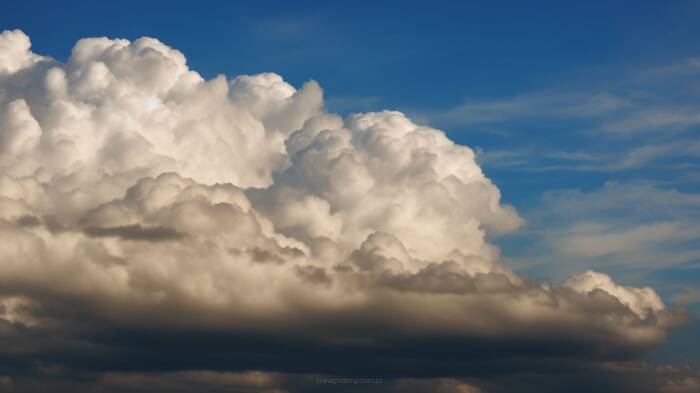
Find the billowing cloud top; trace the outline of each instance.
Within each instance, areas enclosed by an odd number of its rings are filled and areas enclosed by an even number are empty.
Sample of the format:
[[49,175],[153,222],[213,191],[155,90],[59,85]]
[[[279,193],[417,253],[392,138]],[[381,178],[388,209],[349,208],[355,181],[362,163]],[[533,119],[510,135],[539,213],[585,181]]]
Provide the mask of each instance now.
[[[561,285],[541,283],[519,276],[498,262],[498,250],[486,237],[516,230],[523,222],[513,208],[500,202],[500,191],[481,171],[470,148],[454,144],[439,130],[415,124],[401,113],[389,111],[341,116],[324,111],[322,89],[312,81],[297,90],[274,73],[206,80],[188,68],[183,54],[150,37],[134,41],[93,38],[79,40],[66,64],[31,52],[29,38],[18,30],[0,34],[0,325],[4,339],[12,336],[15,343],[2,350],[60,362],[95,361],[108,345],[111,359],[132,355],[127,344],[104,343],[105,332],[182,332],[174,341],[183,347],[200,347],[197,337],[217,331],[224,343],[238,343],[237,338],[255,336],[258,350],[268,353],[282,341],[311,342],[332,354],[360,347],[368,352],[403,353],[419,339],[427,348],[416,353],[414,366],[434,356],[437,347],[466,359],[477,357],[470,347],[497,354],[508,341],[510,354],[581,355],[597,358],[643,351],[663,339],[667,329],[683,317],[667,309],[652,289],[620,287],[604,274],[586,271]],[[48,332],[85,343],[86,356],[56,360],[54,354],[66,343],[33,341],[34,332]],[[282,351],[253,364],[262,369],[318,368],[323,362],[292,366],[295,353]],[[117,366],[105,361],[98,366],[110,370]]]

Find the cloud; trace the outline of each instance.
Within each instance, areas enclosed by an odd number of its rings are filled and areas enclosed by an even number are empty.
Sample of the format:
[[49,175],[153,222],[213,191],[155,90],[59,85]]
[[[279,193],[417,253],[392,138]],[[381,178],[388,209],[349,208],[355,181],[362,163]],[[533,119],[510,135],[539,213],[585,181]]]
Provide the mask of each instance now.
[[[686,178],[689,173],[695,173],[698,166],[698,144],[694,135],[700,123],[700,102],[697,58],[690,58],[665,66],[619,70],[607,69],[602,77],[603,83],[574,77],[566,81],[567,87],[559,87],[494,98],[467,98],[464,103],[422,114],[429,124],[445,127],[453,135],[480,141],[479,159],[486,169],[519,176],[547,172],[570,172],[587,173],[598,176],[603,173],[616,172],[626,175],[637,174],[656,177],[658,172],[664,171],[663,178]],[[501,134],[499,139],[490,138],[485,134]]]
[[697,91],[698,57],[693,57],[668,65],[642,69],[624,70],[625,76],[601,85],[591,85],[589,80],[584,85],[576,81],[569,82],[574,87],[541,90],[495,99],[466,98],[464,103],[447,109],[425,114],[431,123],[447,127],[471,125],[474,130],[478,125],[497,124],[513,127],[535,121],[534,126],[541,128],[548,123],[555,124],[564,119],[570,120],[564,126],[577,133],[589,133],[596,137],[604,135],[628,138],[650,133],[661,134],[671,134],[690,130],[700,123],[698,115],[699,104]]
[[585,268],[605,269],[616,274],[627,274],[627,278],[637,280],[658,270],[668,268],[685,269],[700,258],[700,250],[697,246],[700,235],[700,195],[659,184],[611,181],[598,188],[590,190],[564,189],[545,192],[539,204],[524,213],[530,224],[526,230],[511,236],[527,239],[528,249],[521,249],[520,256],[527,256],[531,273],[546,266],[548,272],[562,278],[567,275]]
[[676,107],[670,108],[647,108],[630,114],[621,118],[605,122],[601,125],[602,129],[615,134],[630,134],[648,132],[654,132],[660,130],[667,132],[678,132],[687,130],[700,124],[700,117],[697,106],[691,106],[686,108],[680,108]]
[[640,288],[635,288],[620,286],[614,283],[610,277],[604,274],[591,271],[587,271],[576,275],[566,280],[562,285],[580,293],[590,293],[596,290],[600,290],[614,296],[638,315],[643,317],[651,313],[664,309],[664,304],[655,292],[650,287]]
[[694,288],[683,286],[678,293],[675,294],[671,299],[671,301],[677,304],[686,305],[691,305],[700,303],[700,290]]
[[139,240],[152,240],[150,241],[176,239],[182,236],[173,229],[162,227],[144,228],[137,224],[135,225],[131,225],[115,227],[89,227],[85,229],[85,233],[89,236],[100,237],[116,236],[124,239]]
[[566,151],[544,148],[538,149],[534,147],[525,148],[521,147],[510,149],[491,149],[477,148],[477,161],[484,166],[489,168],[521,172],[549,172],[553,171],[592,172],[616,172],[633,171],[652,167],[665,170],[684,169],[691,169],[697,167],[696,158],[700,150],[700,144],[693,139],[679,138],[671,142],[656,142],[644,143],[631,147],[627,147],[621,151],[595,151],[588,152],[584,150]]
[[[383,375],[390,379],[451,377],[436,383],[447,391],[479,391],[480,387],[457,379],[522,372],[545,373],[564,358],[574,369],[611,360],[634,359],[663,341],[668,329],[686,320],[683,310],[666,308],[653,290],[618,286],[608,276],[590,272],[559,285],[522,278],[499,262],[499,251],[488,238],[516,230],[524,222],[513,208],[501,202],[499,189],[483,174],[471,149],[454,143],[438,130],[416,124],[400,112],[358,113],[344,118],[324,110],[322,89],[310,81],[297,90],[274,73],[205,80],[187,67],[185,55],[150,37],[134,41],[93,38],[79,40],[66,64],[29,52],[29,39],[17,30],[0,36],[0,116],[0,337],[1,373],[30,391],[41,390],[32,384],[54,375],[62,391],[81,389],[80,376],[93,381],[110,375],[119,381],[150,381],[159,372],[166,386],[212,378],[224,383],[268,385],[265,373]],[[202,374],[202,370],[234,374]]]
[[405,378],[389,379],[373,377],[358,377],[339,375],[287,373],[256,371],[181,371],[140,373],[112,372],[100,373],[87,378],[85,374],[73,379],[65,378],[71,372],[60,369],[45,369],[39,374],[42,379],[23,376],[12,378],[5,376],[0,379],[0,389],[7,391],[55,392],[74,391],[125,392],[131,393],[148,392],[196,392],[263,393],[296,392],[309,393],[330,391],[339,392],[355,392],[359,390],[369,392],[409,393],[415,392],[460,393],[503,393],[515,391],[546,393],[554,393],[564,390],[576,393],[594,390],[603,393],[623,392],[648,393],[692,393],[697,391],[699,375],[688,367],[667,365],[656,366],[638,362],[610,362],[589,369],[583,372],[561,367],[567,374],[553,383],[539,374],[519,375],[504,378],[492,375],[477,381],[469,378],[440,377],[432,378]]
[[624,97],[619,96],[606,92],[587,94],[552,91],[539,92],[496,100],[488,101],[468,100],[463,104],[442,112],[434,113],[428,116],[429,120],[434,123],[446,126],[497,123],[506,123],[510,121],[521,119],[562,118],[594,118],[618,111],[630,105],[630,101]]

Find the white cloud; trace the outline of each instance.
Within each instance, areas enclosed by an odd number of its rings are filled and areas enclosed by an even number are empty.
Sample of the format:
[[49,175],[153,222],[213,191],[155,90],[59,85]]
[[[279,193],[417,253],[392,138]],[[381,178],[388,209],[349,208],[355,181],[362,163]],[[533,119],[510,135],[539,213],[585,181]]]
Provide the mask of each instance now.
[[586,272],[575,275],[564,282],[563,286],[570,288],[579,293],[589,293],[595,290],[601,290],[618,298],[621,302],[629,307],[637,314],[643,316],[664,309],[664,304],[652,289],[648,287],[642,288],[625,287],[615,284],[609,276],[604,274],[591,271]]
[[[339,349],[353,342],[375,343],[387,337],[404,342],[412,337],[443,338],[503,337],[514,340],[559,340],[590,343],[584,350],[602,357],[613,347],[637,352],[661,341],[669,327],[683,319],[679,313],[665,309],[653,290],[619,287],[606,276],[602,294],[589,296],[590,286],[543,284],[519,277],[498,262],[499,251],[486,236],[511,232],[523,224],[515,209],[501,203],[499,190],[481,171],[470,148],[454,144],[439,130],[415,124],[402,113],[389,111],[351,115],[344,119],[323,109],[322,89],[313,81],[297,90],[274,73],[206,80],[188,68],[183,54],[150,37],[133,41],[96,38],[79,40],[66,64],[30,53],[28,38],[19,31],[0,35],[0,133],[0,281],[3,321],[13,333],[17,323],[64,330],[76,323],[105,330],[123,326],[166,331],[181,329],[223,330],[232,335],[255,331],[269,339],[307,337],[311,332],[320,344]],[[29,356],[45,350],[42,343],[17,340]]]

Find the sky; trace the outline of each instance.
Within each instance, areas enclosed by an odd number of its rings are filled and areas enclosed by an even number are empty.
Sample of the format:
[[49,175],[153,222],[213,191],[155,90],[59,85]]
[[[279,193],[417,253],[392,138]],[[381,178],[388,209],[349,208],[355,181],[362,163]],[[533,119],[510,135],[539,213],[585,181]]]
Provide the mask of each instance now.
[[[0,298],[2,341],[20,343],[4,353],[0,368],[0,391],[60,391],[74,389],[181,391],[204,384],[222,391],[283,388],[289,391],[325,391],[317,375],[381,376],[383,389],[485,392],[513,391],[514,386],[544,386],[554,391],[594,378],[611,391],[642,391],[630,382],[653,374],[652,391],[699,391],[700,358],[700,146],[700,5],[696,2],[488,2],[182,2],[21,2],[3,3],[0,31],[20,29],[0,39],[0,209],[5,240]],[[410,308],[433,317],[428,324],[411,317]],[[545,337],[530,332],[560,331],[563,326],[571,332]],[[540,309],[544,297],[556,304],[555,311]],[[43,337],[45,350],[32,347],[32,337]],[[88,36],[127,41],[80,41]],[[473,322],[474,311],[488,316]],[[55,389],[41,384],[50,377]]]

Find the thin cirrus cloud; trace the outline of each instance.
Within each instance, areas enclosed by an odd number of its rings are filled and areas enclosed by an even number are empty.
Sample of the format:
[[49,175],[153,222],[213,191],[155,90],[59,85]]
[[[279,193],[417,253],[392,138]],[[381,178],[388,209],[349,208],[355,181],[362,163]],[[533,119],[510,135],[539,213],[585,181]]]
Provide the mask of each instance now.
[[479,163],[490,168],[501,169],[512,169],[524,172],[538,172],[569,171],[583,173],[616,173],[639,170],[653,166],[658,169],[670,170],[696,167],[696,160],[700,153],[700,144],[693,138],[679,138],[666,142],[654,142],[644,143],[617,153],[605,150],[589,149],[589,151],[570,151],[553,149],[521,148],[508,149],[510,148],[491,149],[477,148],[477,159]]
[[588,120],[583,126],[585,132],[597,134],[604,133],[625,137],[657,131],[672,132],[685,131],[699,124],[698,109],[700,105],[696,91],[700,69],[697,58],[691,58],[670,65],[647,69],[627,71],[625,76],[613,82],[586,84],[574,81],[569,89],[544,90],[491,100],[476,100],[468,99],[463,103],[447,109],[423,114],[431,123],[443,126],[453,126],[495,124],[507,124],[513,121],[577,119]]
[[501,123],[519,119],[556,118],[587,118],[600,116],[627,107],[631,104],[628,99],[606,92],[602,92],[594,94],[586,94],[566,92],[539,92],[531,94],[490,101],[478,101],[468,100],[464,103],[448,110],[427,115],[428,119],[433,123],[445,126],[450,126],[493,123]]
[[[442,131],[416,124],[399,112],[360,113],[343,118],[324,109],[322,88],[312,80],[297,90],[273,73],[206,80],[187,67],[185,55],[151,37],[134,40],[90,38],[77,42],[66,64],[31,52],[29,37],[17,30],[0,34],[0,357],[0,387],[22,391],[194,391],[208,385],[207,391],[323,391],[314,375],[379,375],[387,380],[383,388],[406,392],[419,386],[444,391],[500,392],[517,385],[521,391],[559,391],[575,380],[606,375],[601,391],[643,391],[634,375],[645,374],[647,391],[690,386],[698,380],[692,370],[639,365],[638,358],[664,340],[669,329],[688,320],[683,310],[667,308],[653,289],[622,286],[603,273],[584,271],[557,285],[519,276],[499,262],[499,250],[488,237],[513,232],[524,223],[515,209],[501,202],[499,189],[481,171],[470,148],[453,143]],[[590,388],[591,384],[577,383],[570,391]]]
[[[699,194],[660,186],[652,183],[618,182],[610,181],[599,188],[590,190],[568,189],[545,192],[538,205],[525,213],[531,224],[529,229],[515,236],[528,236],[536,246],[532,258],[563,274],[577,270],[584,266],[630,272],[637,274],[672,267],[688,267],[700,258],[700,250],[697,246],[700,235]],[[566,261],[567,263],[553,263],[556,261]]]
[[567,81],[573,86],[566,89],[546,90],[489,100],[470,100],[450,108],[422,114],[428,123],[450,128],[459,133],[462,126],[466,132],[499,135],[499,139],[488,146],[481,159],[487,168],[508,169],[533,172],[568,171],[596,173],[633,171],[651,167],[664,170],[697,167],[698,146],[694,133],[700,125],[700,97],[697,93],[700,82],[696,57],[665,66],[638,70],[628,70],[624,76],[606,82],[585,83],[574,80]]

